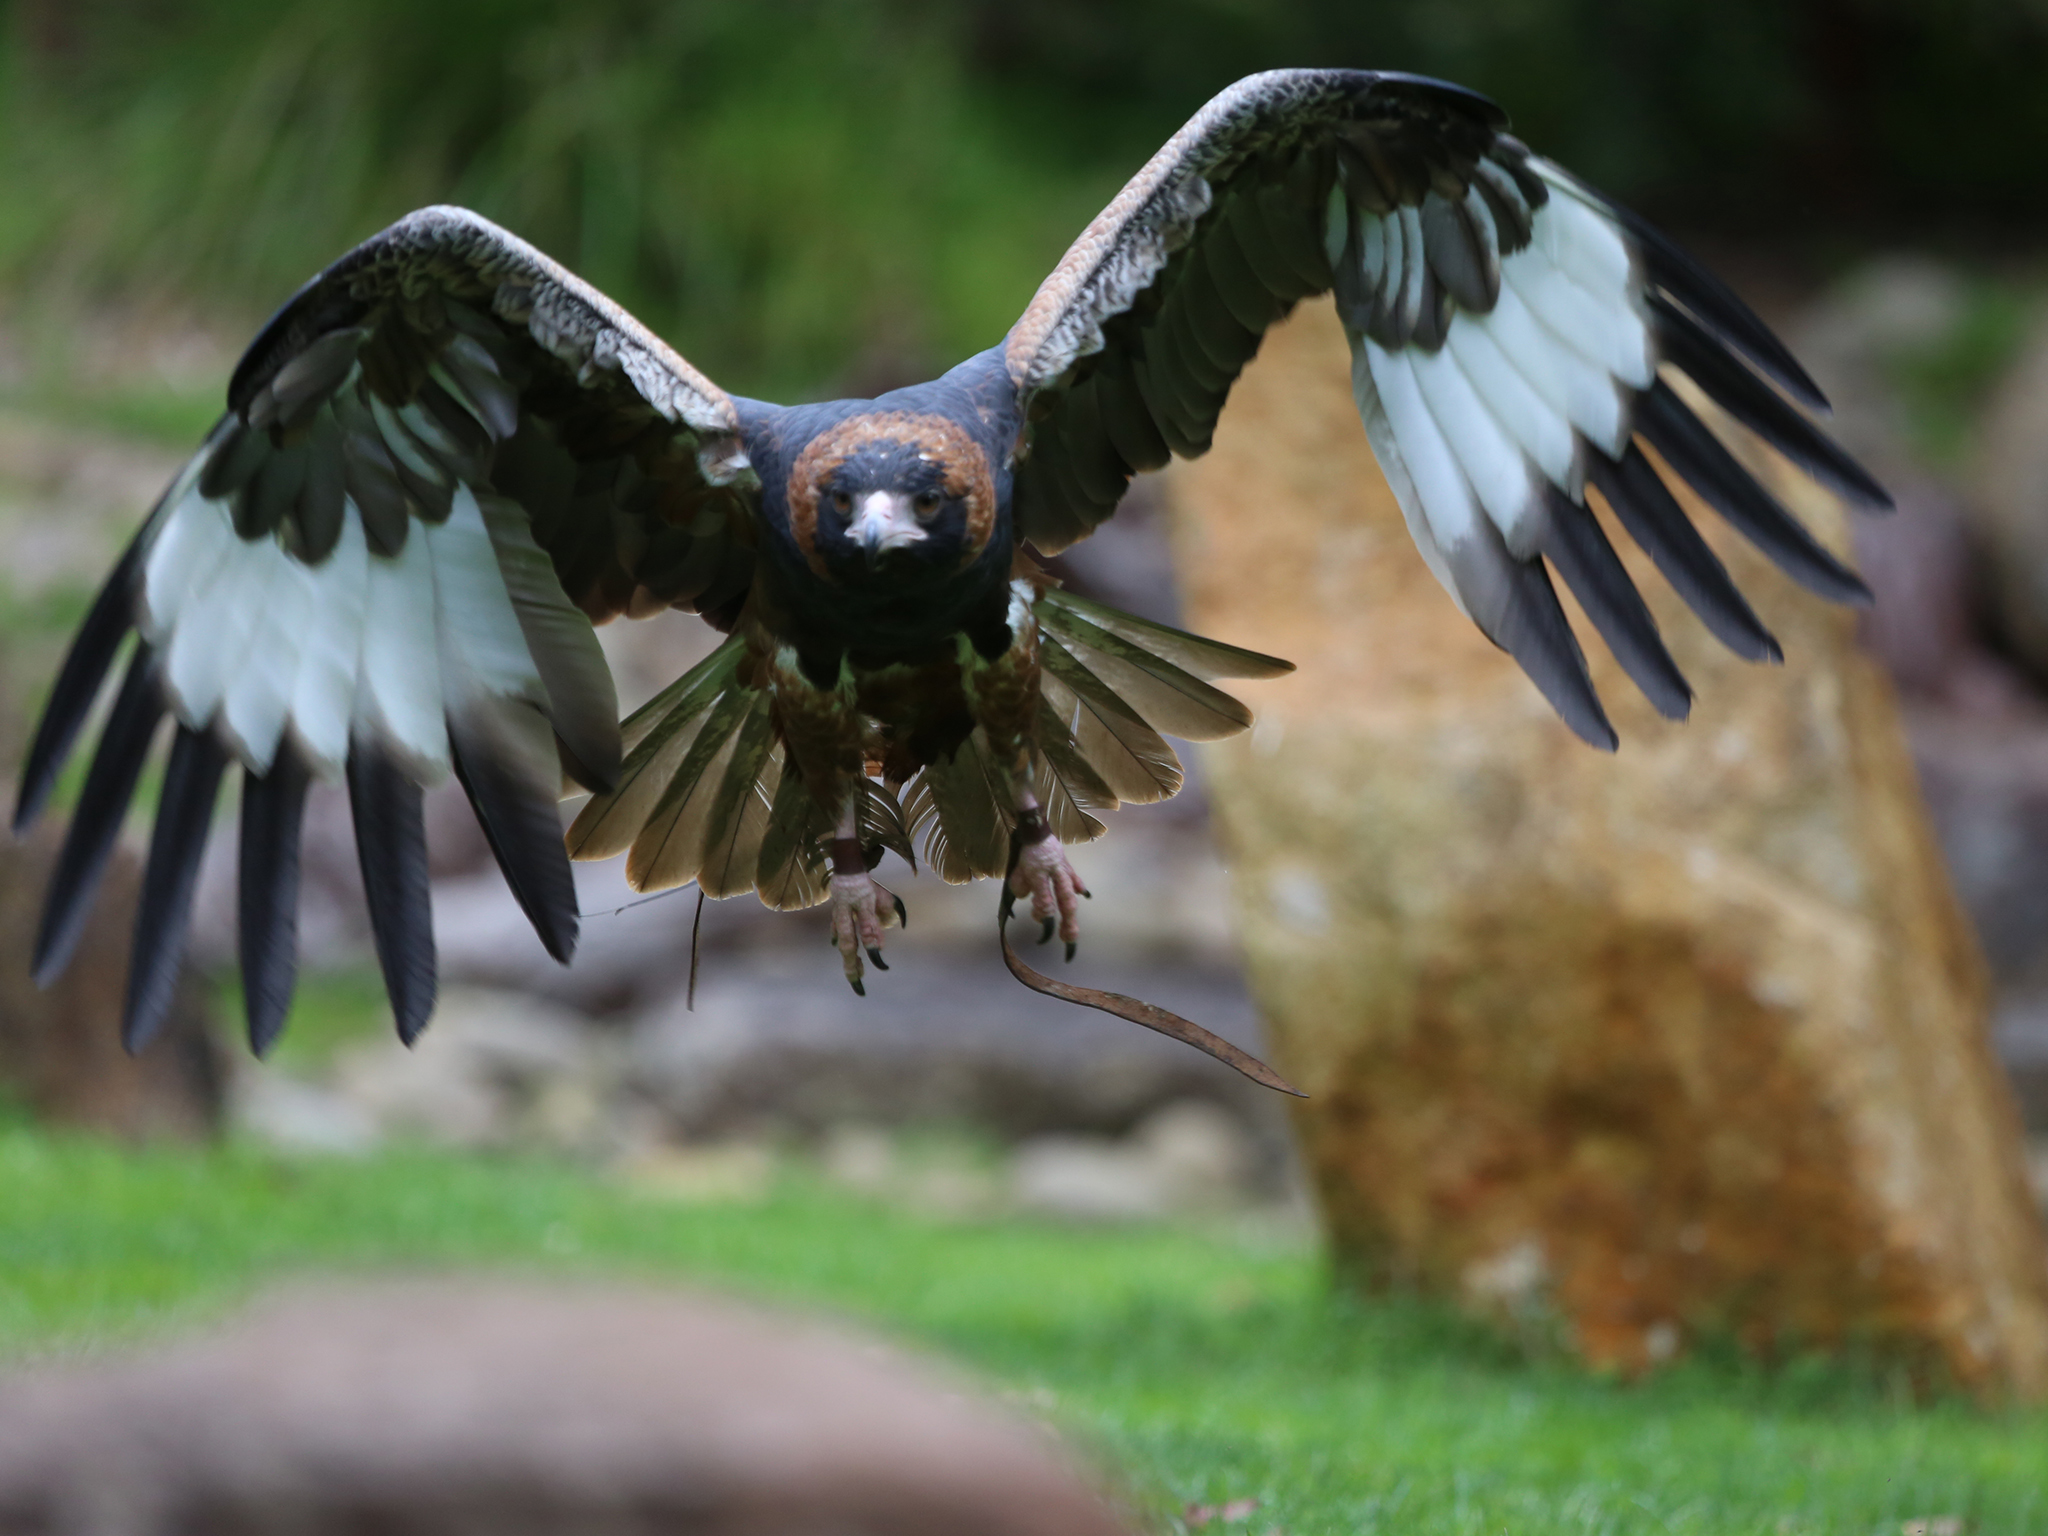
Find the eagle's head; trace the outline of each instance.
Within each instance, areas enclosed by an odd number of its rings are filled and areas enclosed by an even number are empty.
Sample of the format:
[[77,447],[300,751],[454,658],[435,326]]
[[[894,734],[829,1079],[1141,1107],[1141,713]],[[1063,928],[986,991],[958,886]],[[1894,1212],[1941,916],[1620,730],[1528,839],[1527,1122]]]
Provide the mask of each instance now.
[[851,587],[914,586],[961,571],[985,550],[995,525],[995,490],[986,453],[959,424],[943,416],[897,412],[872,412],[849,418],[816,437],[803,450],[790,474],[789,493],[792,532],[809,565],[821,576]]

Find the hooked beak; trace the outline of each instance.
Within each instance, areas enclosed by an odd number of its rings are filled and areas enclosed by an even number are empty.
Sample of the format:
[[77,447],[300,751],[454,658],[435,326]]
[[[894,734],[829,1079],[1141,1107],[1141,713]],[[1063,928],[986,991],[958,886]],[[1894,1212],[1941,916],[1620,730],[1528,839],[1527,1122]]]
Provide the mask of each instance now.
[[872,492],[861,496],[848,529],[849,537],[862,548],[871,569],[888,553],[924,541],[928,536],[927,530],[917,521],[908,496],[895,492]]

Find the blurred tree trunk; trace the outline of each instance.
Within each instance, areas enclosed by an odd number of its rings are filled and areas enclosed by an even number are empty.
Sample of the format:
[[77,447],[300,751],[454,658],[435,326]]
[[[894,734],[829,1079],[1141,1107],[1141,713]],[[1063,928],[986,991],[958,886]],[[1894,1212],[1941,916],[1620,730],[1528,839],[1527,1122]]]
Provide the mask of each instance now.
[[62,827],[46,823],[32,838],[0,845],[0,1097],[25,1107],[40,1120],[136,1139],[166,1136],[189,1140],[216,1132],[223,1110],[223,1064],[210,1032],[206,992],[194,976],[183,976],[164,1034],[137,1058],[125,1054],[119,1040],[130,942],[140,884],[138,860],[125,849],[117,849],[74,957],[63,976],[47,990],[37,989],[29,973],[29,954]]
[[[1429,578],[1374,467],[1349,394],[1348,350],[1326,303],[1277,330],[1238,386],[1211,454],[1170,480],[1190,627],[1297,660],[1300,673],[1250,690],[1261,723],[1208,758],[1253,980],[1280,1069],[1311,1095],[1298,1121],[1341,1263],[1365,1284],[1418,1284],[1561,1337],[1591,1362],[1638,1370],[1706,1335],[1732,1335],[1760,1351],[1856,1340],[1994,1396],[2048,1393],[2048,1259],[2009,1093],[1985,1040],[1982,968],[1932,842],[1886,680],[1854,644],[1854,617],[1795,589],[1700,509],[1696,515],[1785,647],[1784,668],[1750,668],[1720,650],[1630,547],[1630,566],[1700,697],[1689,726],[1659,720],[1602,651],[1594,670],[1624,743],[1613,758],[1584,748]],[[1833,503],[1788,483],[1780,488],[1825,539],[1843,542]]]

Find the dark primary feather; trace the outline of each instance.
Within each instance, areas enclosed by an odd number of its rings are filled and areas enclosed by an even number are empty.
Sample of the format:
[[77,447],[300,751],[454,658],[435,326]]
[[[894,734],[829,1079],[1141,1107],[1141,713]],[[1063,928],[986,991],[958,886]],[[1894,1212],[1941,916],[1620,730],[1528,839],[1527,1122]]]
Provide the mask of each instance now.
[[1776,638],[1765,628],[1722,564],[1637,445],[1632,445],[1619,464],[1597,454],[1589,456],[1589,481],[1598,488],[1624,527],[1686,604],[1725,646],[1748,661],[1777,663],[1784,659]]
[[1678,366],[1733,417],[1813,478],[1857,505],[1876,510],[1890,510],[1891,496],[1858,464],[1740,360],[1730,355],[1713,335],[1661,295],[1651,295],[1651,306],[1660,319],[1659,333],[1667,358]]
[[95,701],[120,646],[133,624],[134,587],[138,575],[143,538],[140,534],[130,544],[96,598],[71,645],[54,685],[24,763],[13,824],[17,835],[26,830],[43,809],[65,761]]
[[294,995],[297,969],[296,941],[303,811],[310,777],[294,751],[283,751],[267,775],[244,775],[239,838],[238,919],[239,950],[249,1044],[255,1055],[264,1057],[283,1031]]
[[175,737],[167,767],[136,917],[122,1031],[123,1046],[132,1053],[142,1050],[161,1031],[175,996],[189,926],[191,903],[227,755],[211,734],[180,727]]
[[1541,550],[1567,585],[1619,663],[1665,717],[1682,720],[1688,716],[1693,693],[1664,644],[1653,616],[1592,513],[1546,483],[1548,515]]
[[1593,687],[1584,656],[1541,562],[1509,561],[1506,601],[1488,634],[1514,658],[1569,727],[1588,744],[1607,751],[1615,750],[1619,741]]
[[1713,433],[1688,410],[1665,381],[1660,380],[1638,400],[1637,430],[1682,479],[1790,577],[1822,596],[1844,603],[1867,604],[1871,599],[1868,588],[1817,541],[1791,513],[1751,477]]
[[92,900],[130,804],[165,707],[156,672],[155,657],[147,646],[137,645],[103,730],[50,881],[32,960],[32,973],[39,986],[48,986],[65,967],[83,930]]
[[454,769],[510,890],[551,958],[566,965],[574,954],[579,930],[577,892],[560,831],[554,786],[520,771],[522,765],[505,743],[495,739],[486,722],[460,712],[449,719]]
[[1653,225],[1624,206],[1602,198],[1606,207],[1625,227],[1642,252],[1650,280],[1688,310],[1726,345],[1742,354],[1811,410],[1827,411],[1827,398],[1779,339],[1728,286]]
[[359,859],[375,946],[401,1041],[409,1045],[418,1038],[433,1010],[436,991],[436,965],[421,790],[379,746],[360,741],[348,760],[347,777]]

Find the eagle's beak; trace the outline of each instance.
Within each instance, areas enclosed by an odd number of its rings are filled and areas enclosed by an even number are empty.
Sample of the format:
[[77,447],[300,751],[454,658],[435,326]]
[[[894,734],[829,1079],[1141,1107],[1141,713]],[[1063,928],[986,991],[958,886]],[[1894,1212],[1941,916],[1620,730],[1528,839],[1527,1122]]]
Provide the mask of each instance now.
[[872,492],[861,496],[848,530],[849,537],[863,549],[870,569],[888,553],[924,541],[929,535],[915,517],[909,497],[897,492]]

